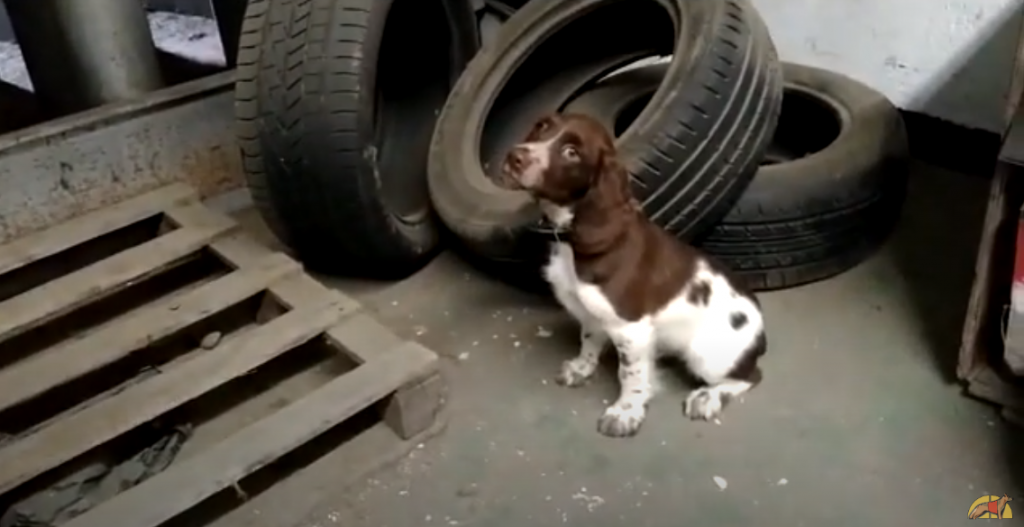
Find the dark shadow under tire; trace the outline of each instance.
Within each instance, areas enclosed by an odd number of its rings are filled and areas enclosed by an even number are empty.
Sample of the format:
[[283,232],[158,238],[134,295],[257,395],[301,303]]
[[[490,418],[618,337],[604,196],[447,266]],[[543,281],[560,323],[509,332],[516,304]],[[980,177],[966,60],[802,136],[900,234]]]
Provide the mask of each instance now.
[[[784,64],[785,93],[778,127],[757,175],[726,217],[698,241],[701,247],[729,266],[754,289],[771,290],[813,282],[841,273],[866,259],[885,241],[898,219],[906,189],[907,141],[901,118],[895,107],[880,93],[835,72],[792,64]],[[626,72],[607,80],[570,102],[569,109],[591,114],[621,133],[657,87],[665,67],[657,65]]]
[[[760,17],[747,0],[672,0],[664,3],[645,0],[576,0],[527,3],[507,20],[496,40],[473,59],[449,96],[432,138],[428,175],[431,196],[439,216],[469,251],[510,273],[533,273],[547,238],[539,228],[539,212],[524,194],[503,190],[492,183],[487,173],[508,147],[521,138],[541,113],[556,111],[590,83],[641,56],[675,54],[664,83],[625,136],[621,148],[636,183],[636,191],[652,218],[679,236],[689,238],[710,229],[729,210],[752,176],[773,132],[781,100],[781,74],[773,46]],[[539,90],[582,68],[592,68],[577,90]],[[621,60],[601,64],[611,56]]]
[[455,79],[476,49],[477,35],[469,0],[250,0],[246,13],[239,45],[236,92],[237,129],[247,181],[257,207],[273,232],[295,251],[304,264],[317,271],[380,278],[402,278],[421,268],[438,250],[439,236],[426,185],[427,152],[436,118]]

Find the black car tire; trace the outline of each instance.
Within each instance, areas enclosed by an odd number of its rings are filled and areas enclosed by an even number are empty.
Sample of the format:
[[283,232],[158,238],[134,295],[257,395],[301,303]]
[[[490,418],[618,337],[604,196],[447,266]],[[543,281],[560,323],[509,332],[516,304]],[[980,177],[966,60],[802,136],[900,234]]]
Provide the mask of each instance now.
[[[884,242],[898,220],[905,192],[908,157],[906,134],[899,112],[882,94],[852,79],[828,70],[787,63],[782,66],[786,85],[779,125],[765,160],[751,184],[724,219],[699,240],[700,246],[732,268],[757,290],[769,290],[804,284],[830,277],[851,268],[867,258]],[[618,74],[577,97],[567,109],[590,114],[612,128],[621,130],[657,87],[666,67],[653,65]]]
[[[502,190],[492,183],[486,172],[512,143],[522,137],[540,114],[561,108],[572,96],[520,102],[569,68],[596,64],[603,58],[617,56],[628,59],[596,73],[590,82],[629,62],[634,55],[675,54],[662,86],[625,136],[621,147],[647,212],[659,223],[680,236],[690,237],[708,230],[730,209],[752,177],[773,133],[781,101],[781,73],[773,45],[762,20],[747,0],[667,0],[663,2],[602,0],[528,1],[505,22],[495,42],[482,48],[455,85],[435,128],[429,161],[428,177],[433,205],[447,227],[472,251],[481,257],[507,263],[532,262],[540,249],[539,213],[524,193]],[[574,67],[559,62],[559,57],[570,58]]]
[[[476,50],[478,39],[474,13],[468,0],[250,0],[245,16],[239,46],[236,92],[236,121],[245,174],[255,203],[271,230],[295,251],[304,264],[317,271],[381,278],[402,278],[421,268],[438,251],[439,232],[426,187],[426,166],[429,143],[436,118],[452,84]],[[415,42],[407,41],[413,33],[421,35]]]

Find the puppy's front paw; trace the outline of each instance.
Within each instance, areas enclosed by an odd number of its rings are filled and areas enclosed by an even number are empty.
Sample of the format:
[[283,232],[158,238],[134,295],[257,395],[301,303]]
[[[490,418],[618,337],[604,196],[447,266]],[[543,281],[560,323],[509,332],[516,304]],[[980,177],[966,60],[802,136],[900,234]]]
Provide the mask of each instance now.
[[645,410],[643,406],[629,403],[617,403],[607,408],[599,420],[597,426],[599,433],[609,437],[630,437],[636,435],[640,429],[645,419]]
[[686,399],[684,403],[684,414],[695,421],[701,419],[710,421],[718,417],[721,413],[723,407],[720,395],[707,388],[700,388],[691,392]]
[[596,368],[586,363],[578,358],[563,362],[561,371],[556,378],[556,382],[560,385],[568,387],[577,387],[583,385],[593,374]]

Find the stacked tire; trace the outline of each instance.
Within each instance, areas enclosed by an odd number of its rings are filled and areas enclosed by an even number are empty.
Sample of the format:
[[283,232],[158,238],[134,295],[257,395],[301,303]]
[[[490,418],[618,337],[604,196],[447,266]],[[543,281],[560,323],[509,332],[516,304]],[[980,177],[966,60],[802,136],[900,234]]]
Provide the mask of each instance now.
[[249,0],[242,28],[237,61],[236,124],[246,178],[256,206],[272,231],[295,251],[306,266],[322,272],[384,278],[403,278],[426,264],[439,248],[439,231],[430,206],[426,185],[427,150],[437,113],[444,104],[452,84],[477,49],[479,39],[469,0]]
[[[755,289],[766,290],[788,287],[820,280],[847,270],[871,255],[885,240],[898,219],[906,186],[907,141],[899,111],[880,94],[853,79],[827,70],[786,63],[782,65],[785,82],[782,109],[775,133],[755,176],[733,207],[714,227],[703,232],[694,240],[741,276]],[[621,130],[659,87],[667,70],[664,64],[654,64],[628,71],[597,84],[567,105],[566,110],[592,115],[612,130]]]
[[[723,260],[758,289],[788,287],[834,275],[864,260],[884,241],[898,217],[905,187],[906,139],[898,112],[883,96],[856,81],[828,71],[779,62],[767,28],[749,0],[583,0],[483,3],[508,18],[479,51],[481,13],[467,0],[250,0],[240,47],[237,113],[246,172],[253,195],[267,223],[308,265],[327,272],[399,278],[418,270],[437,252],[447,232],[455,249],[502,279],[537,286],[548,240],[536,207],[520,193],[503,190],[493,183],[491,169],[541,114],[553,111],[583,112],[601,120],[613,131],[646,213],[661,226]],[[410,41],[414,28],[433,36]]]

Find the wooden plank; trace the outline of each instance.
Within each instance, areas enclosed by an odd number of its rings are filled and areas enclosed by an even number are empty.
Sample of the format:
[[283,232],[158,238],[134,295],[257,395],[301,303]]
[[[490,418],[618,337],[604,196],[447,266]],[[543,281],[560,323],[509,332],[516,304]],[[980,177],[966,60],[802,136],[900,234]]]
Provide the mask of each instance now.
[[[352,312],[358,310],[361,306],[357,301],[338,291],[327,287],[307,274],[296,275],[287,281],[281,281],[273,285],[270,290],[281,303],[292,309],[310,302],[325,301],[329,298],[341,298],[347,311]],[[225,237],[214,242],[210,247],[213,252],[236,267],[243,266],[248,262],[262,258],[269,254],[278,253],[258,243],[243,233],[236,236]]]
[[997,235],[1007,216],[1006,203],[1007,199],[1006,188],[1010,177],[1019,176],[1015,167],[1005,163],[997,163],[995,174],[991,182],[983,225],[976,254],[974,275],[961,337],[961,342],[958,356],[957,377],[962,380],[967,380],[984,361],[986,335],[982,333],[986,327],[985,321],[990,317],[989,306],[993,283],[992,259],[997,239]]
[[0,274],[6,273],[85,242],[100,235],[111,232],[159,213],[163,210],[197,199],[195,192],[187,186],[180,184],[174,184],[105,208],[100,211],[82,216],[60,224],[51,228],[13,241],[0,247]]
[[[220,240],[215,244],[211,244],[211,250],[232,265],[238,267],[246,265],[247,262],[260,259],[267,254],[277,252],[253,240],[248,234],[243,233],[238,235],[225,238]],[[192,221],[196,221],[194,217]]]
[[447,384],[439,372],[435,372],[419,382],[411,382],[398,389],[382,410],[382,418],[395,433],[404,440],[410,439],[430,428],[435,422],[439,413],[443,407],[447,397]]
[[359,302],[335,289],[329,288],[307,274],[304,273],[286,281],[280,281],[271,285],[270,291],[282,304],[290,308],[296,308],[316,299],[336,298],[344,307],[347,312],[354,313],[361,309]]
[[[360,313],[349,318],[328,330],[327,337],[334,347],[356,362],[361,364],[375,359],[382,353],[399,345],[403,341],[395,333],[368,314]],[[290,289],[292,293],[296,289]],[[282,303],[288,303],[282,299]]]
[[294,261],[282,254],[271,254],[260,263],[243,270],[238,270],[180,296],[145,306],[101,328],[84,338],[66,342],[4,369],[0,369],[0,410],[4,410],[114,362],[184,328],[223,310],[266,289],[267,284],[281,277],[300,271],[301,267]]
[[33,478],[214,389],[252,370],[320,334],[340,319],[341,313],[335,304],[319,304],[292,311],[264,325],[254,329],[144,381],[20,440],[0,449],[0,495]]
[[157,527],[174,517],[323,433],[383,398],[412,379],[424,376],[434,369],[436,356],[413,342],[406,342],[403,346],[383,354],[375,360],[341,376],[296,402],[234,434],[201,454],[176,464],[149,480],[103,503],[93,510],[66,523],[63,527]]
[[1009,87],[1006,99],[1006,105],[1004,108],[1004,123],[1010,123],[1020,103],[1022,94],[1024,91],[1024,17],[1022,17],[1018,27],[1017,38],[1017,42]]
[[1024,409],[1024,395],[1017,387],[1002,379],[997,372],[987,366],[976,369],[968,381],[967,390],[973,396],[991,401],[1003,406],[1020,409]]
[[[423,379],[411,379],[407,386],[401,387],[381,410],[383,419],[400,438],[408,439],[424,431],[434,423],[446,397],[447,385],[438,373],[434,373]],[[358,313],[328,330],[326,337],[332,345],[357,363],[372,363],[378,360],[382,354],[399,345],[401,340],[395,333],[368,314]],[[432,356],[437,357],[432,351],[427,350]]]
[[[204,206],[202,207],[178,208],[167,213],[167,217],[171,223],[185,228],[189,227],[196,228],[219,224],[226,221],[234,222],[233,218]],[[256,261],[270,253],[277,252],[258,244],[251,242],[248,236],[242,232],[232,238],[238,242],[248,242],[250,257],[243,261],[236,261],[226,258],[233,266],[238,267],[242,266],[249,262]]]
[[117,254],[70,274],[61,277],[0,303],[0,341],[6,340],[58,317],[86,304],[122,290],[135,282],[154,276],[200,249],[218,236],[234,227],[233,223],[228,222],[220,225],[198,228],[182,228]]

